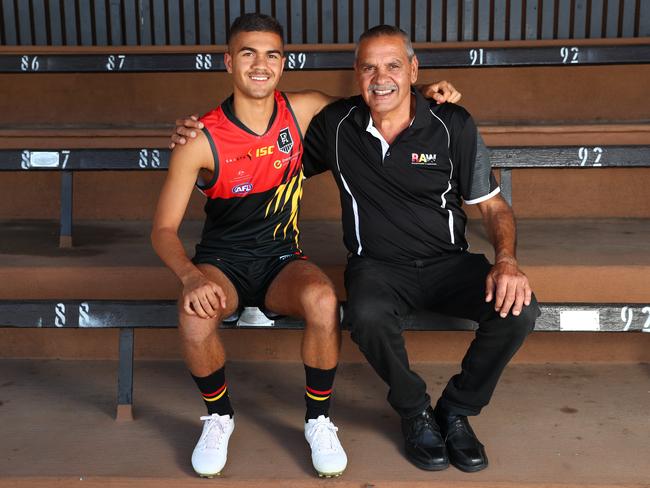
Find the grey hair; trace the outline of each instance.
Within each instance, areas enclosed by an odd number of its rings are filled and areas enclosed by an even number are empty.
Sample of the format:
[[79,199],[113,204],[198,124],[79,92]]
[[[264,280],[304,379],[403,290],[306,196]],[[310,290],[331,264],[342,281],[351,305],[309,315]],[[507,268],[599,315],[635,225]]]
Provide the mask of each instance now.
[[383,36],[397,36],[401,37],[404,43],[409,61],[412,61],[415,54],[409,35],[403,30],[396,26],[382,24],[371,28],[361,34],[355,47],[355,63],[358,57],[359,46],[361,42],[367,39]]

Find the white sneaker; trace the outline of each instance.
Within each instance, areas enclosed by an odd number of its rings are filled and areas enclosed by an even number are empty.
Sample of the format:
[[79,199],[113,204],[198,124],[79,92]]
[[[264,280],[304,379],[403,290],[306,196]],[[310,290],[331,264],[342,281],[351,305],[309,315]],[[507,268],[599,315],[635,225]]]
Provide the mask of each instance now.
[[228,443],[230,437],[234,429],[234,419],[227,415],[212,414],[212,415],[199,417],[204,423],[202,433],[192,454],[192,465],[196,473],[203,477],[211,478],[219,475],[226,463]]
[[315,419],[309,419],[305,426],[305,437],[311,448],[312,464],[320,477],[337,477],[341,475],[347,466],[347,456],[340,443],[336,433],[338,429],[329,419],[322,415]]

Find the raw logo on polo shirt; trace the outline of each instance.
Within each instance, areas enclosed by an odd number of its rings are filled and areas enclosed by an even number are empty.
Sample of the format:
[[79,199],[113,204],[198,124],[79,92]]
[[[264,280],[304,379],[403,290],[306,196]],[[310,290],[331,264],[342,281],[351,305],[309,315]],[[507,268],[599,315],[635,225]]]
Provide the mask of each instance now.
[[425,153],[412,153],[411,158],[411,165],[433,166],[437,165],[436,164],[437,154]]
[[290,153],[292,149],[294,143],[289,129],[290,128],[286,127],[280,131],[278,136],[277,143],[278,149],[282,152],[286,154]]

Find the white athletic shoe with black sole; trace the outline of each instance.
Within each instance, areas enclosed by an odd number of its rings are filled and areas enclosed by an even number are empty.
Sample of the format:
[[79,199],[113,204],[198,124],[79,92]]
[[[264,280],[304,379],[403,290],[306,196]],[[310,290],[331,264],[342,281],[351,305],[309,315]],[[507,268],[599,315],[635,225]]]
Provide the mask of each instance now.
[[305,424],[305,437],[311,448],[312,464],[320,477],[337,477],[341,475],[347,466],[347,456],[341,445],[337,435],[338,429],[329,419],[322,415],[315,419],[310,419]]
[[210,478],[220,475],[227,461],[227,452],[229,439],[234,429],[234,419],[227,415],[212,414],[212,415],[199,417],[204,422],[202,433],[193,452],[191,461],[194,470],[199,476]]

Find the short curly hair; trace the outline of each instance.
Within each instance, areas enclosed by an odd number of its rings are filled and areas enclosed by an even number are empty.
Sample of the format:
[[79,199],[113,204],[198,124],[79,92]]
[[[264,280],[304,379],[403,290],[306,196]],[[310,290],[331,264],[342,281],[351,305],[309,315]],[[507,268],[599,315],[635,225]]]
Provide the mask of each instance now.
[[275,18],[268,15],[256,13],[246,13],[236,18],[231,25],[229,34],[228,43],[240,32],[271,32],[276,34],[284,41],[283,27]]

